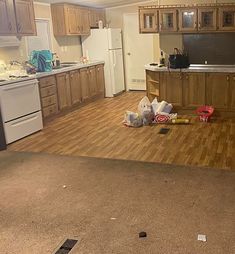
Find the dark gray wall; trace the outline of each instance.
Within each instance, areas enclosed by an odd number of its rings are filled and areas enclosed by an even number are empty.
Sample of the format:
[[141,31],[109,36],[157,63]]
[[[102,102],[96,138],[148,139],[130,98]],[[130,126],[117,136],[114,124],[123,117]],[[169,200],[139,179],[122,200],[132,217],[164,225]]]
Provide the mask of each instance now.
[[183,37],[184,50],[189,54],[190,63],[195,64],[204,64],[206,60],[210,64],[235,64],[235,33],[216,33],[212,34],[184,34]]

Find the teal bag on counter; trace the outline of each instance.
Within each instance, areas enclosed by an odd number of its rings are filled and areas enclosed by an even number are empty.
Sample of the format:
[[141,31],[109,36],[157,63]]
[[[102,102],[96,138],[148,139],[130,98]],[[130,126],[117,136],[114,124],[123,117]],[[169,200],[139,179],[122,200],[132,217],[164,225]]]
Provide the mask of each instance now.
[[36,71],[39,72],[48,72],[52,71],[52,52],[51,54],[50,50],[43,50],[39,51],[32,51],[31,55],[30,56],[30,62],[32,65],[36,67]]

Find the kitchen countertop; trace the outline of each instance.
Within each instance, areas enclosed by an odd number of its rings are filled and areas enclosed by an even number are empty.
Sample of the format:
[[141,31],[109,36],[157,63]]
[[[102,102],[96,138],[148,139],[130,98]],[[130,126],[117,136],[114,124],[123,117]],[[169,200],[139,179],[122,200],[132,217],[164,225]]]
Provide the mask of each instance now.
[[[44,77],[61,73],[75,70],[88,67],[106,63],[103,61],[91,61],[88,63],[84,64],[80,63],[74,64],[70,66],[57,69],[53,69],[52,71],[48,72],[43,72],[37,73],[33,75],[29,75],[28,77],[22,78],[16,78],[7,80],[0,82],[0,86],[1,86],[13,83],[30,80],[32,79],[36,79]],[[1,81],[1,76],[0,79]]]
[[147,70],[159,72],[164,72],[168,71],[173,72],[205,72],[212,73],[216,72],[223,73],[235,73],[235,65],[190,65],[190,67],[189,68],[179,69],[168,69],[168,67],[162,67],[154,66],[150,66],[150,64],[146,64],[148,65],[145,65],[145,70]]
[[90,62],[85,64],[79,63],[72,65],[68,67],[64,67],[59,69],[55,69],[50,72],[44,72],[38,73],[36,74],[36,78],[40,78],[61,73],[71,71],[78,69],[84,68],[96,65],[103,64],[104,64],[104,61],[90,61]]

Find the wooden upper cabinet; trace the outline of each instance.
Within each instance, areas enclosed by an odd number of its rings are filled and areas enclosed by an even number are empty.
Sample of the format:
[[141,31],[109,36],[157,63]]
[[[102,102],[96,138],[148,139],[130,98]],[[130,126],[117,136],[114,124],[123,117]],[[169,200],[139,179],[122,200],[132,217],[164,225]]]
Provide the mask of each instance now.
[[193,32],[197,31],[198,27],[198,23],[197,16],[198,10],[195,8],[190,9],[186,8],[188,9],[179,9],[178,14],[178,21],[179,31],[186,32]]
[[0,35],[12,35],[16,34],[16,24],[15,17],[13,0],[0,0]]
[[103,23],[104,28],[106,25],[106,19],[105,10],[103,9],[97,9],[97,13],[99,21],[98,19],[99,22],[101,20]]
[[65,13],[67,28],[69,34],[73,34],[78,35],[76,34],[80,33],[80,27],[79,18],[80,12],[79,14],[79,9],[72,5],[70,6],[65,7]]
[[62,36],[67,34],[67,27],[70,25],[67,25],[67,20],[65,17],[65,7],[62,5],[58,5],[52,4],[51,7],[52,20],[53,28],[53,32],[55,36]]
[[159,11],[159,31],[162,32],[177,32],[178,29],[177,24],[177,10],[175,9],[162,9],[160,10]]
[[36,29],[35,16],[34,12],[33,1],[31,0],[14,0],[15,2],[15,7],[16,21],[17,33],[20,35],[36,35]]
[[235,8],[234,6],[232,7],[220,7],[219,10],[219,30],[228,31],[226,30],[233,31],[235,30]]
[[159,28],[158,21],[158,13],[157,9],[139,9],[139,21],[140,33],[156,33],[159,31],[158,26]]
[[92,28],[98,28],[99,24],[100,19],[103,23],[104,28],[106,24],[105,10],[103,9],[94,8],[90,8],[89,19],[91,29]]
[[93,28],[98,28],[98,16],[96,10],[97,9],[91,8],[90,9],[89,15],[89,19],[90,27]]
[[78,5],[66,4],[52,4],[51,6],[52,18],[54,34],[55,36],[74,35],[87,35],[90,33],[89,16],[89,9],[87,8],[79,7]]
[[198,30],[201,31],[213,31],[217,30],[217,8],[199,8],[198,11]]
[[34,10],[33,1],[31,0],[13,0],[0,0],[0,35],[21,35],[19,36],[28,35],[36,35],[36,28]]
[[80,33],[82,35],[89,35],[90,33],[90,26],[89,13],[89,9],[87,8],[79,8],[79,15],[78,19],[79,23]]

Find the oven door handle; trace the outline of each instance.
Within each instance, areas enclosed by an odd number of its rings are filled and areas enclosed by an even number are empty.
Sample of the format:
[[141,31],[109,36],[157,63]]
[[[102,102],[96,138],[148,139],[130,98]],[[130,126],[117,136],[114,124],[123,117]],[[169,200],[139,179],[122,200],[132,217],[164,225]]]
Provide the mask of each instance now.
[[17,84],[12,84],[6,85],[1,87],[1,89],[5,91],[10,90],[11,90],[27,86],[33,85],[37,85],[38,83],[38,81],[36,80],[32,80],[28,81],[21,81],[20,84],[16,83]]

